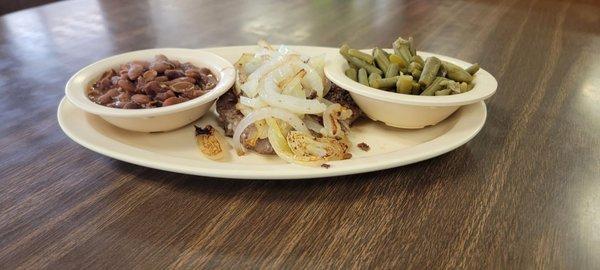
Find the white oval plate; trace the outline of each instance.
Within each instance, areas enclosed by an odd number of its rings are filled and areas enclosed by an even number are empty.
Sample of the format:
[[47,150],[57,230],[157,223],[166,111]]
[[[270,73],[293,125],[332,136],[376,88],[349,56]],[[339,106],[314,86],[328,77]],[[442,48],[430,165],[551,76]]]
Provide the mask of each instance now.
[[[474,137],[484,125],[486,117],[486,108],[483,102],[464,106],[448,118],[437,125],[417,130],[409,130],[392,128],[380,123],[365,119],[358,121],[351,129],[350,139],[352,143],[351,152],[354,156],[348,160],[329,162],[330,168],[311,167],[289,164],[275,156],[265,156],[253,153],[239,157],[231,148],[229,156],[225,161],[213,161],[206,158],[198,151],[195,143],[193,126],[189,125],[180,129],[163,133],[139,133],[120,129],[106,122],[99,117],[80,110],[63,98],[58,109],[58,121],[63,131],[77,143],[95,152],[126,162],[157,169],[187,174],[226,178],[251,179],[291,179],[314,178],[353,174],[379,170],[400,166],[428,159],[448,152],[464,144]],[[256,46],[239,46],[203,49],[220,55],[230,61],[235,62],[242,52],[252,52]],[[307,55],[317,55],[330,52],[337,52],[336,48],[294,46],[290,48]],[[216,125],[216,116],[213,109],[197,123]],[[368,144],[371,149],[366,152],[359,149],[355,145],[362,142]]]

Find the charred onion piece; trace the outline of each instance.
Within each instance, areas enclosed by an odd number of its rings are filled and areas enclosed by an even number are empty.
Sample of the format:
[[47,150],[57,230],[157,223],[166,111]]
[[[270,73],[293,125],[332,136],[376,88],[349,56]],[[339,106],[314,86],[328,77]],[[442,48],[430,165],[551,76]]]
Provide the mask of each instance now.
[[222,135],[215,129],[211,125],[207,125],[203,128],[195,125],[195,135],[199,150],[205,155],[209,158],[213,160],[218,160],[223,158],[227,150],[227,145],[223,139]]

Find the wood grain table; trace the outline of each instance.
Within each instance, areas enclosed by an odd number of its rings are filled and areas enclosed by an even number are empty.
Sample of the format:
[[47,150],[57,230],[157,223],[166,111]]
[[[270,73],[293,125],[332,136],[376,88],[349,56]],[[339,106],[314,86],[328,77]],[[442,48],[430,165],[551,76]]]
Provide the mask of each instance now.
[[[47,269],[285,268],[320,269],[324,268],[505,269],[600,269],[600,5],[599,1],[415,1],[89,1],[61,2],[0,16],[0,264],[0,269]],[[399,35],[415,37],[418,48],[479,63],[498,78],[498,93],[487,101],[488,119],[484,129],[469,143],[445,155],[415,164],[383,171],[334,178],[297,181],[252,181],[212,179],[159,171],[125,163],[91,152],[68,139],[59,128],[55,114],[66,80],[80,68],[101,58],[131,50],[165,47],[199,48],[203,47],[254,44],[261,37],[276,43],[325,46],[337,46],[344,41],[361,48],[389,44]]]

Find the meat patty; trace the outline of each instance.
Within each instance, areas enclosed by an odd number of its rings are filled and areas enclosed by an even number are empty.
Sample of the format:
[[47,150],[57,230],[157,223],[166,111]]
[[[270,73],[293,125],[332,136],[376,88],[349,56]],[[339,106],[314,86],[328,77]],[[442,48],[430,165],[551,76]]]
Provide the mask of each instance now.
[[235,128],[244,116],[236,107],[239,100],[239,98],[235,91],[236,90],[232,88],[224,94],[219,97],[216,103],[216,110],[219,115],[218,119],[220,124],[225,131],[225,135],[231,137],[233,136]]
[[[239,98],[234,89],[232,88],[224,94],[217,100],[216,105],[217,113],[219,114],[218,121],[225,131],[225,135],[231,137],[233,136],[236,127],[244,116],[236,107]],[[259,139],[253,144],[246,143],[244,139],[249,137],[248,134],[252,132],[256,132],[254,125],[250,125],[241,136],[244,141],[244,147],[261,154],[269,155],[276,154],[267,139]]]
[[[233,136],[235,129],[244,116],[236,107],[239,100],[239,96],[233,88],[221,96],[220,96],[216,103],[216,110],[219,115],[218,119],[220,124],[225,131],[225,135],[231,137]],[[352,116],[346,120],[349,125],[361,116],[362,112],[351,97],[347,91],[332,83],[332,86],[330,90],[324,98],[332,102],[337,103],[353,111]],[[259,139],[252,145],[244,142],[244,146],[247,148],[261,154],[274,154],[275,152],[267,139]],[[248,138],[248,133],[256,132],[256,128],[252,125],[246,129],[242,135],[242,138]]]

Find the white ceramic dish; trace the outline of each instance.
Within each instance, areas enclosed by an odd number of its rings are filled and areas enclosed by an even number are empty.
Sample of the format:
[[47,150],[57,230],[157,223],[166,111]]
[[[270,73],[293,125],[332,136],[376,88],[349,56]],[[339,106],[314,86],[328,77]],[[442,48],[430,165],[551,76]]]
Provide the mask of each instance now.
[[[490,73],[481,68],[475,75],[473,82],[475,86],[471,91],[457,95],[443,96],[428,96],[408,95],[379,90],[361,84],[345,76],[344,72],[348,67],[348,62],[337,52],[329,55],[325,68],[325,74],[331,81],[350,92],[354,100],[371,120],[381,121],[390,126],[402,128],[417,129],[436,124],[445,119],[458,109],[462,105],[477,103],[493,95],[497,87],[497,81]],[[472,64],[451,57],[425,52],[417,52],[424,58],[434,56],[465,68]],[[370,49],[362,51],[370,53]]]
[[[206,113],[216,99],[230,88],[235,80],[235,70],[231,63],[219,56],[209,52],[187,49],[178,49],[166,48],[135,51],[122,54],[103,59],[82,69],[71,77],[65,88],[66,96],[72,104],[85,111],[94,114],[119,127],[134,131],[150,132],[167,131],[184,126],[196,120]],[[163,54],[170,59],[175,59],[181,62],[190,62],[196,66],[209,68],[219,81],[213,89],[203,96],[178,104],[166,107],[147,109],[130,110],[106,107],[90,101],[86,94],[88,86],[99,78],[103,72],[111,68],[117,69],[122,64],[135,60],[149,60],[158,54]]]
[[[428,159],[448,152],[464,144],[474,137],[484,125],[486,117],[485,103],[481,102],[461,107],[458,111],[437,125],[418,130],[411,130],[391,128],[379,123],[364,119],[352,127],[350,138],[353,143],[351,150],[353,157],[347,160],[330,162],[331,167],[327,169],[319,167],[315,168],[289,164],[275,156],[264,156],[252,153],[238,157],[231,148],[228,159],[224,161],[213,161],[206,158],[197,150],[194,138],[194,129],[191,125],[173,131],[161,133],[146,133],[132,132],[115,127],[95,115],[84,112],[63,98],[58,110],[58,118],[61,128],[72,139],[83,146],[101,154],[130,163],[157,169],[188,174],[225,178],[256,179],[285,179],[314,178],[353,174],[378,170],[400,166]],[[253,51],[255,46],[240,46],[203,49],[217,54],[234,63],[243,52]],[[291,47],[299,52],[309,55],[315,55],[337,51],[333,48],[309,47]],[[211,109],[198,123],[203,124],[215,124],[216,116]],[[354,146],[361,142],[367,143],[371,148],[367,153]]]

